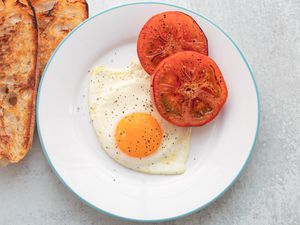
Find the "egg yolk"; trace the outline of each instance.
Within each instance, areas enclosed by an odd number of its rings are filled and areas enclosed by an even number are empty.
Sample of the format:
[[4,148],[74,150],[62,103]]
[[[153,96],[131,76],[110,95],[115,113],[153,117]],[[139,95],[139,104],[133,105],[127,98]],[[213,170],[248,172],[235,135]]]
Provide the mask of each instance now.
[[131,157],[142,158],[152,154],[156,152],[162,141],[162,130],[157,120],[150,115],[145,113],[134,113],[126,116],[120,120],[117,126],[115,136],[116,142],[120,150]]

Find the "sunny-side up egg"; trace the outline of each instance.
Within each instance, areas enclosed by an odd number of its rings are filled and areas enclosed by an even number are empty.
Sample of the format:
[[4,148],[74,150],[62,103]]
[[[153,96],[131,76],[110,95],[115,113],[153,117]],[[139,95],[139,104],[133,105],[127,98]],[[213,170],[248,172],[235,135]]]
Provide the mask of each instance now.
[[150,92],[150,86],[151,78],[143,69],[139,63],[135,62],[128,67],[120,70],[112,69],[102,66],[95,68],[91,74],[89,88],[89,109],[92,122],[96,133],[103,150],[112,158],[122,165],[137,171],[153,174],[182,174],[185,170],[185,164],[189,151],[189,147],[191,128],[179,127],[173,125],[163,119],[156,110],[152,102]]

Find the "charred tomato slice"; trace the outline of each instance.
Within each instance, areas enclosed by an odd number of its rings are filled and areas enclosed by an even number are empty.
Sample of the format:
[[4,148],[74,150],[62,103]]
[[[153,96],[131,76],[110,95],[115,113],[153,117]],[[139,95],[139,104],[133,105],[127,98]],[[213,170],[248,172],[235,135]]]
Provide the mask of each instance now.
[[153,74],[152,87],[153,100],[157,109],[161,116],[173,124],[180,126],[200,126],[205,124],[212,120],[217,116],[224,104],[227,98],[227,87],[221,72],[215,62],[209,57],[200,53],[191,51],[183,51],[175,54],[163,60],[157,67]]
[[143,27],[139,35],[137,45],[137,50],[138,56],[143,67],[147,73],[152,74],[157,65],[164,59],[175,53],[187,50],[195,51],[207,55],[208,53],[208,42],[204,33],[194,19],[188,15],[184,13],[176,11],[168,11],[156,15],[149,19]]

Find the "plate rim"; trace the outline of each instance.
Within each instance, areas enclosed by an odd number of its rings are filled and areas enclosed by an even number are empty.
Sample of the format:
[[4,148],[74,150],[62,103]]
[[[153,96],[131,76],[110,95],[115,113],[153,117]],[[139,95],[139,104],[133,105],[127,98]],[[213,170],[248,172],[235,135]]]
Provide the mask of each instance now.
[[[56,48],[49,60],[44,70],[40,80],[37,94],[36,107],[36,121],[37,131],[41,146],[42,150],[49,165],[53,172],[69,191],[80,199],[80,201],[99,212],[103,213],[110,216],[128,221],[139,222],[161,222],[173,220],[188,216],[201,210],[209,206],[223,195],[226,191],[230,189],[235,182],[241,175],[250,159],[253,152],[258,135],[260,126],[260,97],[257,84],[254,75],[250,66],[245,56],[238,46],[236,42],[219,26],[210,19],[202,14],[195,11],[179,5],[170,3],[160,2],[151,2],[134,2],[122,4],[117,5],[101,11],[88,18],[72,30],[60,43]],[[52,163],[50,159],[43,141],[40,125],[39,118],[39,109],[40,95],[44,78],[47,72],[49,66],[52,60],[55,56],[57,52],[67,39],[83,25],[96,17],[114,10],[117,9],[133,5],[144,5],[142,4],[149,5],[149,4],[158,5],[171,6],[179,9],[187,11],[200,17],[208,22],[222,32],[231,42],[238,51],[249,71],[254,85],[257,99],[257,122],[255,134],[250,151],[243,165],[240,170],[235,177],[225,189],[207,203],[196,208],[186,213],[171,217],[160,219],[136,219],[117,215],[100,208],[94,205],[86,200],[74,191],[64,180],[56,169]]]

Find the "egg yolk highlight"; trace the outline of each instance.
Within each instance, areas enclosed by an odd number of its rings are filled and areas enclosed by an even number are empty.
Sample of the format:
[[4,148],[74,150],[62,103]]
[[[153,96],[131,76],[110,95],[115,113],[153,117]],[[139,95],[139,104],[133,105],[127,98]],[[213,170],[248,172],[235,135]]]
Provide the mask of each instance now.
[[115,136],[116,142],[120,150],[131,157],[142,158],[152,154],[156,152],[162,141],[162,130],[157,120],[150,115],[145,113],[134,113],[126,116],[120,120],[117,126]]

